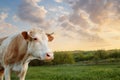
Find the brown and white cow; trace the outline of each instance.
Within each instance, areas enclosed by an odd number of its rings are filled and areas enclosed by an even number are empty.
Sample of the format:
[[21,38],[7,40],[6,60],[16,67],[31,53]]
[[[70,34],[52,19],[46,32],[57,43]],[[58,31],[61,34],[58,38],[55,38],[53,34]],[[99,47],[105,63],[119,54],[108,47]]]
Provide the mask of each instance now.
[[34,59],[47,60],[52,60],[54,58],[53,54],[49,48],[48,45],[48,41],[52,41],[54,37],[49,34],[47,34],[42,30],[38,28],[34,28],[29,31],[24,31],[20,33],[0,39],[0,45],[1,43],[0,50],[0,80],[3,80],[3,76],[5,76],[5,80],[11,80],[10,77],[12,71],[13,71],[17,72],[18,76],[20,79],[21,80],[25,80],[25,76],[27,71],[28,65],[29,62]]

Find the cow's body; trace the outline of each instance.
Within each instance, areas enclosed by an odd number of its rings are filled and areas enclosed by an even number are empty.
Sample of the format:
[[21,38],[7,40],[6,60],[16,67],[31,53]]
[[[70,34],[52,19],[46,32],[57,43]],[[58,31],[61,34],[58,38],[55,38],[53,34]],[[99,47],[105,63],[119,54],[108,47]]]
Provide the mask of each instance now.
[[[26,71],[27,73],[28,64],[31,60],[36,59],[41,59],[43,60],[53,58],[53,54],[48,54],[49,52],[49,50],[46,43],[43,43],[46,41],[46,37],[43,32],[42,34],[40,31],[42,30],[33,29],[28,35],[28,32],[24,32],[17,34],[7,37],[0,39],[0,45],[1,43],[0,50],[0,80],[3,80],[3,74],[4,72],[5,80],[10,80],[10,75],[11,71],[13,71],[17,72],[18,76],[19,76],[20,80],[24,80],[25,79]],[[36,36],[39,34],[39,36],[43,36],[44,39],[42,43],[41,39],[42,41],[41,37]],[[36,37],[38,38],[36,41]],[[47,53],[47,57],[46,59],[46,55]],[[40,49],[38,48],[41,47]]]

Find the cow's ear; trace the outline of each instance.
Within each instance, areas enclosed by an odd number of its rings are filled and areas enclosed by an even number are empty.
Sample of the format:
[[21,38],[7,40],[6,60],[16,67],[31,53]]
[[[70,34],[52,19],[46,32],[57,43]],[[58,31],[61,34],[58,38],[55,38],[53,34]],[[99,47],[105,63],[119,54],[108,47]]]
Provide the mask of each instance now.
[[48,36],[48,41],[50,42],[55,38],[51,35],[53,34],[47,34],[46,32],[47,38]]
[[29,39],[29,36],[27,31],[24,31],[21,33],[23,37],[25,40]]

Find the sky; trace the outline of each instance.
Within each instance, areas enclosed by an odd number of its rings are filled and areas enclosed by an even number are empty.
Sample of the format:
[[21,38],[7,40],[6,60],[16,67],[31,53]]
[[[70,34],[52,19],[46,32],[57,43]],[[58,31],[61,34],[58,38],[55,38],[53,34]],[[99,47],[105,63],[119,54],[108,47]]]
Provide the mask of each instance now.
[[39,27],[43,29],[47,33],[49,33],[54,32],[54,36],[55,38],[53,42],[49,43],[50,49],[51,47],[54,51],[79,50],[87,50],[108,49],[120,49],[120,0],[0,0],[0,37],[8,36],[15,33],[23,31],[28,30],[34,27]]

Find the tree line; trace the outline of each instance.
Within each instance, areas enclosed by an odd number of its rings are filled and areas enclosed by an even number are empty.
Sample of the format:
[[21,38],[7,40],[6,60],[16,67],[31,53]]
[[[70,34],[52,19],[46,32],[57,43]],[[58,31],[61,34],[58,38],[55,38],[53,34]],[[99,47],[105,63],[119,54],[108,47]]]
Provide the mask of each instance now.
[[100,62],[107,62],[105,63],[114,62],[120,62],[120,49],[116,49],[112,50],[102,50],[88,51],[55,51],[54,54],[54,60],[52,61],[43,61],[35,60],[30,63],[31,66],[35,66],[46,65],[51,65],[66,64],[73,64],[81,62],[85,62],[89,63],[92,62],[96,64],[98,64]]

